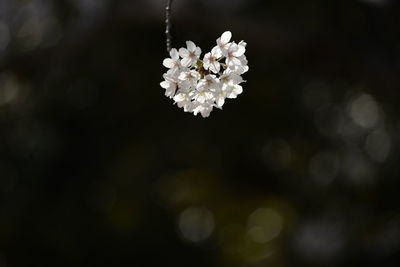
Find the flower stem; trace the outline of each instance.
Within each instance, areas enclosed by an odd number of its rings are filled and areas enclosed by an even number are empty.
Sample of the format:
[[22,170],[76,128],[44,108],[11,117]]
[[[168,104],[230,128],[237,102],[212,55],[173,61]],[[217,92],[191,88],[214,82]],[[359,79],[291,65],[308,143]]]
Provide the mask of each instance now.
[[171,49],[172,38],[171,33],[171,8],[173,0],[169,0],[167,1],[166,14],[166,21],[165,19],[166,27],[165,33],[166,35],[166,42],[167,52],[169,53]]

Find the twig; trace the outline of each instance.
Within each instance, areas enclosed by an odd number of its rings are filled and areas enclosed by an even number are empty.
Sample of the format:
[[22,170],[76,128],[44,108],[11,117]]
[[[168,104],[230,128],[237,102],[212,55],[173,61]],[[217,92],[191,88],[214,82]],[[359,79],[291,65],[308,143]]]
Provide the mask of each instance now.
[[166,42],[167,52],[169,53],[171,49],[172,38],[171,33],[171,8],[173,0],[168,0],[166,10],[166,18],[165,22],[166,24],[166,32],[165,30],[166,38]]

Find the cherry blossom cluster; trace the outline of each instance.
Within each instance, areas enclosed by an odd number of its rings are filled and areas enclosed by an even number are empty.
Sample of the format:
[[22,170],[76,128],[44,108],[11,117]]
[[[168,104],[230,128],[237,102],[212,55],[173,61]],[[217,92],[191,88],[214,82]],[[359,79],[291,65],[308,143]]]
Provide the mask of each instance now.
[[244,91],[240,84],[245,81],[240,76],[249,70],[248,62],[244,54],[246,49],[246,44],[243,40],[237,44],[231,41],[232,35],[230,31],[225,31],[217,41],[217,45],[209,52],[205,54],[202,60],[200,58],[202,50],[191,41],[186,42],[187,48],[180,48],[179,51],[174,48],[170,50],[170,58],[164,59],[163,65],[170,70],[163,74],[164,81],[160,82],[161,87],[165,89],[165,95],[174,100],[178,107],[183,108],[185,112],[193,112],[195,116],[199,113],[204,117],[208,117],[215,106],[221,110],[226,98],[235,98]]

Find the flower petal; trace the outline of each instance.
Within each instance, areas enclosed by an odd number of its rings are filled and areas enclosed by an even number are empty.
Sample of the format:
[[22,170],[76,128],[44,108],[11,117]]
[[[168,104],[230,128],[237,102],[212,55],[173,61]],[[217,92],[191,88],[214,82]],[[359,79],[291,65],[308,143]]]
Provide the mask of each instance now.
[[194,51],[196,50],[196,46],[192,41],[188,41],[186,42],[187,48],[189,51]]
[[238,48],[234,53],[233,51],[233,55],[236,57],[239,57],[243,55],[244,54],[246,50],[244,46],[242,46],[238,45],[237,48]]
[[170,98],[171,98],[175,95],[176,87],[172,86],[168,88],[166,88],[165,95],[166,96]]
[[220,70],[220,63],[215,61],[213,62],[212,62],[210,66],[210,70],[214,72],[214,73],[218,73]]
[[170,85],[170,83],[166,81],[164,81],[160,83],[160,86],[165,89],[167,89]]
[[179,55],[183,58],[188,57],[189,55],[189,51],[185,48],[180,48],[179,51]]
[[243,90],[242,87],[243,86],[237,85],[233,85],[235,86],[230,86],[229,88],[229,92],[227,96],[227,98],[237,98],[237,95],[241,94]]
[[198,58],[201,54],[201,48],[199,47],[197,47],[195,51],[195,54]]
[[236,85],[242,82],[243,82],[243,78],[239,75],[235,74],[232,74],[230,78],[231,82]]
[[228,47],[228,52],[232,54],[237,51],[239,50],[237,49],[239,49],[237,44],[233,42],[234,43],[230,43]]
[[179,58],[179,51],[178,53],[177,49],[173,48],[172,50],[171,48],[170,54],[171,58],[175,61],[177,61]]
[[170,58],[166,58],[165,60],[164,58],[163,65],[167,68],[171,68],[175,67],[176,64],[175,61]]
[[243,90],[242,86],[238,85],[236,85],[234,89],[234,93],[237,95],[241,94],[243,91]]
[[225,44],[229,42],[232,36],[232,33],[230,31],[226,31],[222,34],[221,39],[222,43],[224,43]]
[[186,67],[190,67],[188,66],[192,65],[193,60],[189,57],[185,57],[181,60],[181,64]]
[[211,53],[214,57],[218,59],[222,56],[222,52],[220,48],[218,47],[214,47],[211,51]]
[[239,66],[241,65],[241,61],[238,58],[234,57],[230,57],[232,58],[227,58],[226,60],[226,64],[229,66]]
[[240,41],[238,45],[241,46],[246,47],[247,45],[247,43],[246,42],[242,40],[243,41]]
[[222,106],[223,106],[225,102],[225,98],[223,97],[218,97],[216,103],[218,108],[222,108]]
[[181,102],[186,100],[186,94],[181,93],[177,93],[179,94],[176,94],[173,98],[174,101],[177,102]]

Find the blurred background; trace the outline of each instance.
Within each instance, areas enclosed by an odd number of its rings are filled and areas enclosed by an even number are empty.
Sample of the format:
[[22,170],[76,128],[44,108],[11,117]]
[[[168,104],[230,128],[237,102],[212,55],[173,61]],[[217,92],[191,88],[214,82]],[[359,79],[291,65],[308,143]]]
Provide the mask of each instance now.
[[165,71],[161,61],[167,57],[164,32],[165,0],[0,0],[0,267],[35,266],[217,266],[225,267],[285,266],[400,266],[400,170],[399,166],[400,122],[398,100],[400,96],[400,2],[392,0],[285,0],[174,0],[172,21],[173,47],[183,47],[186,40],[192,40],[205,51],[211,49],[223,31],[231,30],[235,41],[246,40],[250,70],[245,76],[244,93],[234,100],[228,100],[223,111],[215,110],[207,120],[182,111],[167,98],[159,84]]

